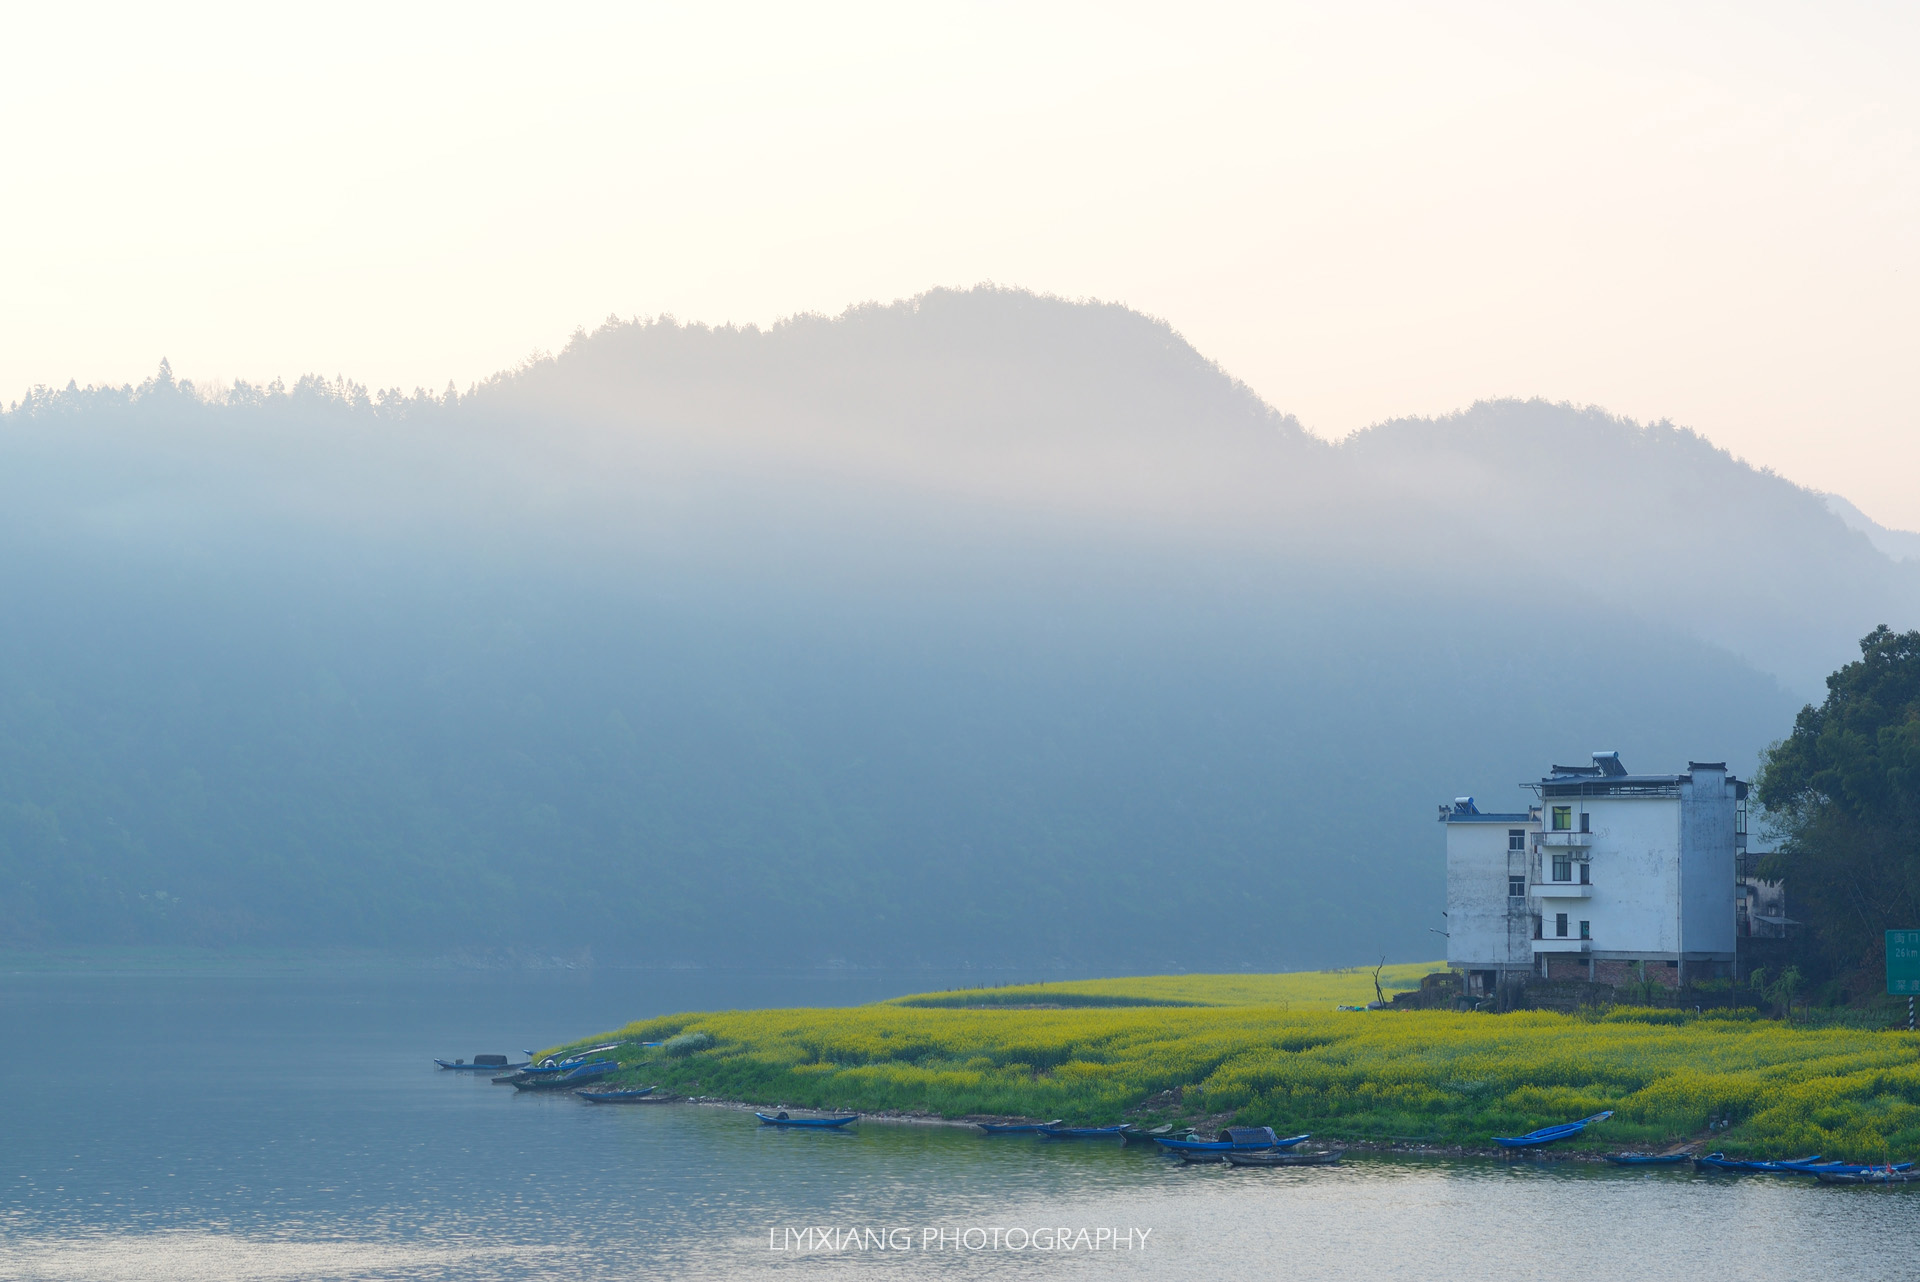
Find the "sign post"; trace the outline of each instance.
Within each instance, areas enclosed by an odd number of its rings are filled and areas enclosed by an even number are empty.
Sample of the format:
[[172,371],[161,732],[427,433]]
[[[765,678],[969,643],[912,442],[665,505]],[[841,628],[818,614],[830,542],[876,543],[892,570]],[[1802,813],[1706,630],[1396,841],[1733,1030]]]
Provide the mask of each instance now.
[[1888,994],[1895,996],[1906,995],[1909,1000],[1909,1031],[1915,1030],[1915,997],[1920,995],[1920,930],[1894,930],[1885,933],[1887,988]]

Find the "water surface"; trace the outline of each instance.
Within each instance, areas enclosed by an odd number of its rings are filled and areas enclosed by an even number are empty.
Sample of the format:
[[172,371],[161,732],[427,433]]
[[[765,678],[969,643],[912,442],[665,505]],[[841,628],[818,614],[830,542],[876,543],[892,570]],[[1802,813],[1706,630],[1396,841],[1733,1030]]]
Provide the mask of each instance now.
[[501,975],[418,971],[281,975],[33,974],[0,977],[0,1016],[11,1039],[0,1072],[5,1162],[0,1168],[0,1279],[601,1279],[647,1277],[822,1276],[1456,1278],[1760,1279],[1915,1276],[1920,1204],[1916,1190],[1833,1189],[1790,1181],[1596,1169],[1584,1164],[1364,1160],[1334,1170],[1268,1171],[1185,1167],[1118,1144],[981,1138],[960,1128],[864,1122],[851,1135],[770,1132],[735,1110],[688,1106],[613,1108],[523,1094],[431,1067],[430,1059],[539,1046],[665,1010],[852,1002],[970,981],[967,976],[857,972],[769,975],[608,971]]

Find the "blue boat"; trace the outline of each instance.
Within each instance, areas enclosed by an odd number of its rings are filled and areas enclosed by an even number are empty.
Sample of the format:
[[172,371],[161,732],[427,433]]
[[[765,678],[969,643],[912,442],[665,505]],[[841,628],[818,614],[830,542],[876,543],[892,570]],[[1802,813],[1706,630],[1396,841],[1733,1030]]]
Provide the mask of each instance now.
[[1523,1148],[1543,1146],[1580,1134],[1588,1125],[1608,1119],[1613,1115],[1613,1110],[1607,1110],[1574,1122],[1541,1128],[1526,1135],[1511,1137],[1493,1137],[1495,1143],[1504,1148]]
[[1723,1153],[1717,1152],[1694,1158],[1695,1169],[1733,1172],[1742,1172],[1750,1169],[1749,1163],[1741,1160],[1727,1158]]
[[1220,1133],[1223,1138],[1212,1141],[1162,1138],[1155,1141],[1168,1151],[1183,1155],[1190,1153],[1224,1153],[1232,1151],[1261,1151],[1291,1148],[1312,1137],[1310,1132],[1288,1137],[1277,1137],[1270,1127],[1232,1127]]
[[[1763,1160],[1731,1159],[1718,1152],[1695,1159],[1696,1169],[1713,1170],[1735,1173],[1752,1173],[1794,1175],[1817,1175],[1823,1173],[1847,1173],[1856,1171],[1885,1169],[1879,1166],[1863,1166],[1841,1162],[1822,1162],[1821,1155],[1785,1160]],[[1912,1164],[1907,1164],[1895,1170],[1907,1169]]]
[[575,1092],[582,1098],[593,1103],[619,1103],[635,1101],[651,1096],[656,1089],[653,1085],[641,1088],[610,1091],[592,1091],[582,1090]]
[[1810,1164],[1794,1163],[1778,1163],[1764,1164],[1771,1173],[1808,1175],[1849,1174],[1891,1170],[1896,1173],[1911,1170],[1913,1163],[1892,1164],[1858,1164],[1837,1161]]
[[1692,1161],[1692,1154],[1684,1152],[1662,1155],[1655,1155],[1630,1152],[1604,1155],[1607,1162],[1623,1166],[1665,1166],[1686,1163]]
[[1909,1169],[1912,1164],[1908,1163],[1892,1167],[1867,1167],[1856,1170],[1840,1171],[1819,1170],[1815,1173],[1820,1182],[1836,1184],[1899,1184],[1920,1181],[1920,1176]]
[[1060,1125],[1058,1120],[1046,1123],[975,1123],[986,1135],[1027,1134],[1038,1133],[1047,1127]]
[[1061,1139],[1090,1139],[1122,1137],[1132,1124],[1126,1123],[1102,1127],[1070,1127],[1052,1123],[1040,1128],[1037,1133],[1046,1138]]
[[844,1127],[857,1119],[858,1114],[834,1118],[794,1118],[784,1111],[771,1115],[755,1111],[755,1115],[762,1125],[789,1128],[827,1129]]
[[558,1066],[562,1071],[550,1074],[526,1077],[512,1082],[517,1090],[556,1090],[567,1089],[617,1071],[621,1067],[616,1061],[606,1060],[568,1066]]

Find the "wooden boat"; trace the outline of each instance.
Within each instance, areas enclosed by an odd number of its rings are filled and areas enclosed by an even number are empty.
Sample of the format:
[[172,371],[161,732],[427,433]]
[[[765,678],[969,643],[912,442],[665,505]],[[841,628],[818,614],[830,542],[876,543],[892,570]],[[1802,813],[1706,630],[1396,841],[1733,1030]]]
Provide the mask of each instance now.
[[1606,1161],[1620,1166],[1662,1166],[1677,1165],[1692,1161],[1693,1154],[1686,1152],[1658,1155],[1628,1152],[1624,1153],[1603,1155]]
[[1577,1121],[1541,1128],[1525,1135],[1512,1137],[1492,1137],[1495,1143],[1504,1148],[1522,1148],[1543,1146],[1580,1134],[1586,1126],[1608,1119],[1613,1115],[1613,1110],[1607,1110]]
[[1695,1170],[1708,1170],[1730,1172],[1741,1172],[1748,1170],[1748,1163],[1742,1160],[1728,1158],[1722,1153],[1717,1152],[1694,1158]]
[[1281,1167],[1331,1166],[1338,1164],[1343,1154],[1343,1148],[1320,1151],[1293,1151],[1272,1149],[1251,1151],[1231,1151],[1222,1155],[1227,1162],[1236,1166]]
[[789,1128],[827,1129],[844,1127],[857,1119],[858,1114],[834,1118],[794,1118],[784,1111],[771,1115],[755,1111],[755,1115],[762,1125]]
[[1042,1137],[1057,1139],[1092,1139],[1122,1137],[1131,1127],[1130,1122],[1103,1127],[1071,1127],[1050,1123],[1037,1131]]
[[520,1074],[512,1083],[516,1090],[569,1090],[584,1083],[618,1071],[620,1065],[615,1061],[608,1060],[576,1065],[559,1074],[537,1075]]
[[619,1049],[622,1043],[613,1043],[577,1052],[563,1060],[556,1060],[549,1056],[538,1064],[525,1066],[522,1071],[535,1075],[559,1074],[592,1061],[592,1057]]
[[477,1071],[511,1069],[517,1070],[527,1067],[526,1063],[510,1064],[506,1055],[476,1055],[471,1062],[462,1060],[448,1061],[436,1058],[433,1062],[442,1069],[456,1071]]
[[657,1087],[647,1087],[624,1090],[601,1091],[578,1090],[574,1092],[581,1098],[593,1103],[601,1104],[618,1103],[633,1103],[652,1096]]
[[1882,1167],[1843,1171],[1832,1171],[1822,1170],[1814,1172],[1819,1182],[1835,1184],[1862,1184],[1869,1185],[1920,1182],[1920,1174],[1908,1169],[1890,1169]]
[[1821,1164],[1821,1154],[1796,1159],[1767,1161],[1729,1158],[1722,1153],[1717,1152],[1693,1159],[1696,1169],[1738,1173],[1785,1174],[1807,1175],[1816,1174],[1823,1170],[1849,1169],[1848,1164],[1840,1163]]
[[1160,1138],[1170,1138],[1175,1136],[1176,1128],[1171,1124],[1165,1124],[1145,1131],[1130,1129],[1124,1132],[1122,1136],[1124,1142],[1128,1144],[1149,1144]]
[[1058,1125],[1060,1121],[1056,1120],[1046,1123],[975,1123],[986,1135],[1027,1134],[1037,1133],[1047,1127]]
[[1275,1136],[1270,1127],[1255,1128],[1230,1128],[1220,1133],[1221,1138],[1212,1141],[1184,1139],[1162,1138],[1155,1140],[1161,1147],[1174,1153],[1201,1152],[1224,1153],[1234,1151],[1269,1150],[1291,1148],[1312,1137],[1310,1132],[1283,1138]]

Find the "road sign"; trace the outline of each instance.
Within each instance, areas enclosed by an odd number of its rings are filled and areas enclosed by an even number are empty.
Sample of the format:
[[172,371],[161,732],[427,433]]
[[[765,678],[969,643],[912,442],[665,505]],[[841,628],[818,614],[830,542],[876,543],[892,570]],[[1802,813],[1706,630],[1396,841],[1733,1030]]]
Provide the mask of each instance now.
[[1885,936],[1886,954],[1887,990],[1890,995],[1920,995],[1920,930],[1887,931]]

